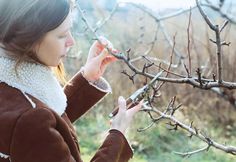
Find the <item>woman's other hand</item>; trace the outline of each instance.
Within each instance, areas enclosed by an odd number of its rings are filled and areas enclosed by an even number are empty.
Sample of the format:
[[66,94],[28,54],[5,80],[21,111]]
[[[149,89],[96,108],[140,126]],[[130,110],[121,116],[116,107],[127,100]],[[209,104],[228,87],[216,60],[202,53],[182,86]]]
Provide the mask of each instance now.
[[114,49],[113,48],[112,44],[107,39],[103,37],[99,37],[99,39],[101,42],[95,41],[91,47],[90,48],[88,58],[83,70],[84,76],[87,80],[93,82],[97,80],[102,76],[106,69],[108,64],[109,64],[117,60],[117,58],[109,54],[107,49],[105,47],[107,46],[112,52],[113,53],[117,53],[118,51]]
[[143,103],[143,100],[137,105],[129,109],[127,109],[126,105],[126,101],[121,95],[118,100],[119,109],[117,114],[113,118],[111,121],[111,129],[116,129],[125,134],[126,129],[128,128],[131,123],[133,119],[134,114],[138,112],[140,109]]

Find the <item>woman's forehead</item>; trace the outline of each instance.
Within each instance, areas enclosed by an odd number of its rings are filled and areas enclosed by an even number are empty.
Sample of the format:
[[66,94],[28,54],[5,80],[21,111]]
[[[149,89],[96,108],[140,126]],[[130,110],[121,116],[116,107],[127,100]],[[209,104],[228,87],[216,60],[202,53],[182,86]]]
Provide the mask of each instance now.
[[56,28],[52,31],[59,32],[63,32],[71,28],[72,26],[72,19],[71,14],[68,14],[68,15],[64,21]]

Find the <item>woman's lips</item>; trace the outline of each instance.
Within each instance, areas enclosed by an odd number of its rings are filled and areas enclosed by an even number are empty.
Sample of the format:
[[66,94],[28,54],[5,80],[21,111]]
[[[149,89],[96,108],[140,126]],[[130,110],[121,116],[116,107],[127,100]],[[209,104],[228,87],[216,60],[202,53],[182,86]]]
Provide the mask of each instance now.
[[67,54],[69,50],[69,48],[67,48],[64,53],[64,54],[61,55],[61,57],[65,57]]

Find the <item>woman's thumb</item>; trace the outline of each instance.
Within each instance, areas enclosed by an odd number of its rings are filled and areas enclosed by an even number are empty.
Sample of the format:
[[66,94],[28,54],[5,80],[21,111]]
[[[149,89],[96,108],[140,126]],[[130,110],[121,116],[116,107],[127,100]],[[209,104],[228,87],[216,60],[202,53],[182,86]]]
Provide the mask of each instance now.
[[125,111],[126,109],[126,99],[125,101],[124,97],[120,96],[118,99],[119,111],[122,110],[120,111]]
[[141,100],[137,105],[130,109],[128,110],[132,112],[132,114],[134,114],[140,110],[143,104],[144,100]]
[[106,55],[107,57],[109,53],[108,53],[107,49],[103,49],[103,51],[98,55],[98,59],[101,61],[103,61],[106,57]]

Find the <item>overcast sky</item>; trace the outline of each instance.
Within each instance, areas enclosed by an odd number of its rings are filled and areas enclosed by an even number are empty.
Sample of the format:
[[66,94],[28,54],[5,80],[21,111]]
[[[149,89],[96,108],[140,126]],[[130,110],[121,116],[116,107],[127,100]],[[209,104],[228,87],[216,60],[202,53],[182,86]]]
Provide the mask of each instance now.
[[160,10],[170,8],[190,8],[190,7],[195,5],[195,0],[117,0],[120,2],[130,2],[139,3],[143,4],[149,8],[153,9],[154,10]]

